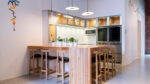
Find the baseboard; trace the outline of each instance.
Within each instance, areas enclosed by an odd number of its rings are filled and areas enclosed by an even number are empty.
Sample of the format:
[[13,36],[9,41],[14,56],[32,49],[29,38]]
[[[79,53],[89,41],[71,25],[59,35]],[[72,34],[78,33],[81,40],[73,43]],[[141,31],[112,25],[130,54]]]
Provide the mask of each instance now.
[[2,77],[1,76],[0,81],[8,80],[9,79],[16,78],[21,76],[26,75],[29,73],[27,72],[25,73],[21,73],[23,74],[18,73],[11,75],[10,75],[6,77]]
[[145,54],[146,57],[150,57],[150,54]]

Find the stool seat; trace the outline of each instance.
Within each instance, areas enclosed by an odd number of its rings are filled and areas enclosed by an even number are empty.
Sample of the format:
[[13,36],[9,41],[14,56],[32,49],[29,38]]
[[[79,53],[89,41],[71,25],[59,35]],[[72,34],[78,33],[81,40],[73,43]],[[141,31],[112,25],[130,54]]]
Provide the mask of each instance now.
[[[94,57],[96,56],[92,57],[92,63],[95,63],[96,61],[96,57]],[[105,60],[104,59],[104,55],[101,55],[101,61]],[[98,60],[100,60],[99,57]]]
[[35,54],[35,56],[34,54],[35,58],[41,58],[41,54]]
[[[54,56],[48,55],[48,59],[57,59],[57,56]],[[35,54],[35,58],[41,58],[41,54]],[[44,60],[45,59],[45,55],[43,55]]]
[[[64,62],[69,62],[69,57],[64,57]],[[59,61],[62,61],[62,58],[59,58]]]

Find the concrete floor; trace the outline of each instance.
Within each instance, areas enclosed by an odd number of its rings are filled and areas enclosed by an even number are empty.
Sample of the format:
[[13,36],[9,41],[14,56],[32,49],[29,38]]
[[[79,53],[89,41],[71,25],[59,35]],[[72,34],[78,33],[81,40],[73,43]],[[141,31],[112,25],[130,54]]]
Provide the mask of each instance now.
[[[137,60],[135,61],[127,67],[119,74],[115,77],[106,82],[105,84],[150,84],[150,58],[148,57],[147,57],[143,60]],[[56,79],[54,78],[49,78],[49,80],[41,79],[40,79],[38,75],[33,75],[31,76],[24,76],[12,79],[1,81],[0,80],[0,84],[61,84],[61,80],[59,83],[56,83]],[[68,79],[65,80],[66,84],[70,84],[68,82]]]

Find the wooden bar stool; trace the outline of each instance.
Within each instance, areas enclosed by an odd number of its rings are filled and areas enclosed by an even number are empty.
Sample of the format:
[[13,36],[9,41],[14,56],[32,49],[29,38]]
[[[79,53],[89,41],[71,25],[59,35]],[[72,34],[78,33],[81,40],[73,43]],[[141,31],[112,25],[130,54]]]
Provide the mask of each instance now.
[[38,71],[40,71],[39,61],[41,60],[39,60],[41,56],[42,55],[34,53],[38,50],[36,49],[30,49],[30,53],[29,62],[29,76],[30,74],[33,70],[33,74],[34,73]]
[[[56,82],[58,82],[58,78],[61,77],[62,77],[62,84],[64,84],[65,77],[66,78],[70,77],[69,76],[69,73],[65,72],[65,63],[69,63],[69,57],[64,57],[65,52],[69,50],[67,49],[62,49],[58,50],[57,60],[56,73]],[[60,62],[61,64],[61,72],[60,69]]]
[[[105,49],[101,49],[103,53],[106,53],[106,55],[104,55],[103,66],[102,70],[104,74],[104,81],[106,81],[108,77],[108,81],[110,77],[110,72],[112,72],[112,78],[114,76],[114,71],[116,75],[116,69],[115,69],[115,64],[116,62],[115,62],[115,56],[114,56],[114,52],[112,48],[105,48]],[[112,65],[110,66],[110,65]],[[111,67],[111,68],[110,68]]]
[[103,55],[103,61],[102,59],[103,65],[102,71],[104,76],[104,80],[106,83],[107,77],[109,81],[109,74],[110,76],[109,71],[109,60],[108,62],[109,58],[107,53],[108,51],[108,49],[106,48],[102,48],[101,51]]
[[109,71],[112,72],[112,76],[113,78],[115,74],[116,76],[116,59],[114,53],[114,49],[113,48],[109,48],[107,54],[108,54],[108,58],[109,58],[108,62],[111,63],[111,70],[109,67]]
[[[46,75],[46,80],[48,80],[48,75],[55,72],[54,70],[50,70],[49,63],[50,65],[50,61],[55,60],[58,58],[55,56],[50,56],[50,52],[49,54],[50,50],[51,49],[44,49],[42,50],[41,51],[41,71],[40,78],[42,78],[42,74],[45,73]],[[45,64],[45,68],[43,65],[43,64]],[[44,62],[45,60],[45,63]]]
[[[101,59],[101,63],[103,66],[104,67],[101,66],[101,73],[104,78],[104,83],[107,79],[108,78],[109,80],[109,69],[106,69],[109,67],[108,58],[107,52],[107,48],[99,48],[95,51],[99,52],[100,57]],[[96,59],[95,57],[94,59]],[[92,57],[92,59],[93,59],[93,58]]]
[[[94,69],[96,73],[95,74],[94,76],[93,74],[92,81],[95,82],[96,84],[100,84],[98,83],[102,84],[102,78],[103,76],[101,72],[101,51],[96,51],[98,50],[94,51],[95,56],[92,63],[94,63],[95,67],[95,69]],[[98,80],[101,79],[100,81]]]

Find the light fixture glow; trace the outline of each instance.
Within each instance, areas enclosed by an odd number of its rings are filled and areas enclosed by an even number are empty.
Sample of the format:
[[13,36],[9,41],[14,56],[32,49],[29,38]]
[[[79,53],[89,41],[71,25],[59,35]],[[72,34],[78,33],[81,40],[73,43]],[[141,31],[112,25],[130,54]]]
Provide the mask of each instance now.
[[65,18],[68,18],[73,19],[73,17],[68,15],[64,15]]
[[94,12],[85,12],[81,14],[84,16],[89,16],[94,14]]
[[73,10],[71,11],[80,10],[78,9],[80,8],[76,7],[70,6],[72,7],[67,7],[64,9],[69,10]]

